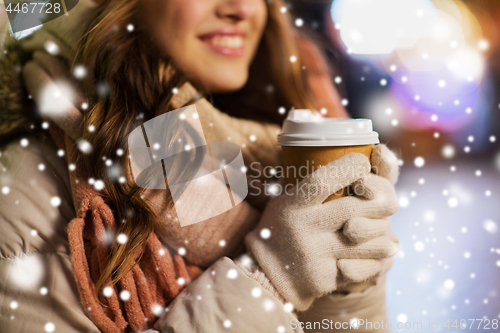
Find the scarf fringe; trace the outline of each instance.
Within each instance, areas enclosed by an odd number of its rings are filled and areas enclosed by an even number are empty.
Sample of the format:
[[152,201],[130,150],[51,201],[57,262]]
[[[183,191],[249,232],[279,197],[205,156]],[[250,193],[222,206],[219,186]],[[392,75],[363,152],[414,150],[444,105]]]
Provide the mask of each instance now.
[[[116,222],[110,209],[100,196],[95,196],[90,199],[84,199],[76,217],[68,224],[68,235],[71,253],[71,261],[82,304],[87,315],[103,333],[126,333],[128,325],[133,331],[140,331],[152,326],[156,321],[161,309],[168,305],[190,282],[200,275],[201,271],[197,266],[187,265],[182,257],[178,255],[171,256],[169,250],[164,247],[153,232],[149,237],[142,258],[116,285],[111,286],[111,277],[107,279],[106,288],[111,288],[112,292],[110,296],[105,298],[105,304],[101,305],[95,293],[95,284],[107,262],[110,251],[110,238],[114,239],[114,232],[116,228]],[[121,291],[128,291],[128,300],[119,299]]]

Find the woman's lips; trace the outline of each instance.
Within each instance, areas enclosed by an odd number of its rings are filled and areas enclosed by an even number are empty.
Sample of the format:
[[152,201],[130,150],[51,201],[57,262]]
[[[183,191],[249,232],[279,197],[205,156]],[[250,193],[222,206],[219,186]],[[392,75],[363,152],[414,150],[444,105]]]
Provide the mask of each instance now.
[[245,50],[244,47],[244,35],[242,32],[234,31],[225,31],[223,32],[213,32],[208,34],[202,35],[198,37],[202,42],[214,51],[225,56],[238,57],[243,55]]

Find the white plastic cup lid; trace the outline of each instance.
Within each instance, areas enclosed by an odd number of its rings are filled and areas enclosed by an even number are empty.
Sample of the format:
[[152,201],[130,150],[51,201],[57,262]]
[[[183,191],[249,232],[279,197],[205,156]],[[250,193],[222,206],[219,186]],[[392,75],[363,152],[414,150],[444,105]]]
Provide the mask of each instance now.
[[380,142],[378,133],[373,130],[372,121],[369,119],[357,118],[359,119],[337,118],[325,118],[314,115],[309,109],[299,109],[295,110],[291,110],[283,124],[283,128],[282,133],[278,135],[278,146],[352,146],[359,145],[376,144]]

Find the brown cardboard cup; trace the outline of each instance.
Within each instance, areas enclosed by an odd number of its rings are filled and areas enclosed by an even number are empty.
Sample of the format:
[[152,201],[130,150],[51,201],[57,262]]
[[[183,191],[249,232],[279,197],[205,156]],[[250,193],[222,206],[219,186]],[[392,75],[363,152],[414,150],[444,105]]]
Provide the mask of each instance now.
[[[334,161],[339,158],[351,153],[360,153],[370,158],[373,147],[370,143],[369,145],[348,146],[342,147],[337,146],[329,147],[286,146],[282,146],[282,156],[283,166],[285,170],[286,180],[286,184],[296,184],[301,181],[304,174],[300,172],[304,167],[307,168],[307,174],[309,174],[316,170],[320,167]],[[330,195],[324,202],[330,201],[344,196],[349,193],[349,188],[345,188],[337,193]]]
[[[278,145],[282,146],[282,161],[287,184],[297,184],[306,175],[331,162],[350,153],[360,153],[370,158],[374,143],[379,144],[378,133],[373,131],[371,119],[350,119],[324,118],[314,114],[309,110],[291,110],[283,124],[283,131],[278,137]],[[348,195],[349,187],[328,197],[324,202]]]

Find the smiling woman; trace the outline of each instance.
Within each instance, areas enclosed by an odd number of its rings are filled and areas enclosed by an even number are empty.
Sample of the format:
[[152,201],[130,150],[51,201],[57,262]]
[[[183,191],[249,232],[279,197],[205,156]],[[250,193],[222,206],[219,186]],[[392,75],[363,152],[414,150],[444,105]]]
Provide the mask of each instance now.
[[[287,108],[310,108],[331,117],[347,117],[330,77],[329,68],[318,46],[294,25],[283,1],[245,0],[81,0],[73,10],[18,41],[8,37],[0,63],[0,187],[6,188],[0,201],[0,229],[7,236],[0,238],[0,311],[0,327],[10,332],[39,331],[84,332],[139,332],[153,327],[160,332],[221,332],[228,329],[237,332],[302,332],[288,325],[296,316],[294,308],[304,312],[314,300],[334,291],[340,292],[320,304],[332,321],[343,311],[335,306],[337,301],[350,309],[348,314],[373,320],[384,319],[384,275],[391,265],[390,257],[398,242],[388,235],[387,222],[376,228],[370,225],[362,243],[351,245],[361,254],[359,258],[344,249],[349,242],[339,231],[324,225],[333,221],[340,226],[348,216],[364,216],[365,209],[326,206],[321,210],[325,215],[317,215],[318,207],[302,206],[298,198],[284,198],[271,206],[266,195],[250,196],[224,214],[181,228],[167,183],[162,190],[142,189],[134,182],[127,138],[134,129],[148,130],[145,124],[163,114],[194,104],[207,143],[230,142],[239,145],[245,164],[259,167],[241,170],[263,187],[258,175],[267,167],[276,168],[280,163],[277,136]],[[392,181],[370,174],[369,159],[356,155],[337,162],[343,170],[362,165],[373,191],[374,200],[362,200],[368,211],[392,212],[382,202],[393,202]],[[36,256],[45,272],[36,286],[20,289],[10,282],[24,256]],[[180,200],[191,204],[193,213],[214,208],[209,203],[221,201],[228,195],[200,189],[183,193]],[[191,153],[187,139],[200,134],[186,125],[184,131],[170,123],[168,137],[160,146],[179,144]],[[267,273],[260,269],[265,266],[247,250],[258,233],[265,240]],[[391,174],[398,167],[388,162],[394,156],[383,146],[372,157],[372,163]],[[181,173],[198,172],[196,153],[186,165],[171,164]],[[157,141],[147,143],[142,152],[153,161]],[[163,175],[173,170],[162,159],[156,165]],[[259,223],[272,224],[264,233],[251,232]],[[305,216],[310,229],[305,234],[299,216]],[[153,133],[163,137],[167,130],[163,126]],[[303,236],[320,235],[312,241],[302,241]],[[307,272],[299,281],[292,279],[302,270]],[[343,246],[331,246],[331,235]],[[296,250],[276,244],[298,244]],[[319,177],[321,185],[334,181]],[[322,202],[308,196],[304,201]],[[365,228],[352,222],[353,229]],[[338,266],[335,258],[346,259]],[[377,193],[384,193],[384,198],[375,198]],[[281,208],[291,214],[278,214]],[[329,272],[327,279],[317,278]]]
[[145,29],[163,54],[171,57],[176,67],[180,69],[189,80],[208,91],[217,92],[236,90],[242,87],[247,82],[249,66],[256,52],[263,33],[267,18],[267,6],[264,0],[226,1],[180,0],[166,1],[147,0],[139,2],[140,19]]

